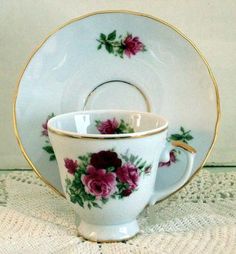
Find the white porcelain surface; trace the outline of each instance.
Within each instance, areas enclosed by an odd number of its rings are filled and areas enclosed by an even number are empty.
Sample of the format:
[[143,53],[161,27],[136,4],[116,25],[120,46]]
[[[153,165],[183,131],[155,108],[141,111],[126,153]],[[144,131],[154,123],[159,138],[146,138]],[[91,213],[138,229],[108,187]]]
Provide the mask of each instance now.
[[[195,138],[188,142],[198,150],[194,164],[193,173],[201,166],[207,155],[214,139],[218,113],[215,87],[206,65],[194,47],[176,31],[157,20],[146,17],[123,13],[108,13],[95,15],[73,22],[61,29],[49,38],[36,53],[28,65],[21,79],[16,104],[16,120],[19,138],[26,153],[33,166],[37,169],[40,175],[62,193],[62,188],[60,184],[58,168],[55,161],[49,161],[49,154],[41,148],[45,145],[46,137],[41,136],[42,124],[51,113],[59,114],[84,109],[101,109],[115,108],[151,111],[165,116],[169,121],[169,135],[179,133],[182,125],[186,131],[191,130],[191,136]],[[125,54],[123,59],[107,52],[104,48],[97,50],[100,33],[107,35],[115,30],[123,39],[128,32],[137,37],[145,45],[146,51],[137,53],[129,58]],[[185,164],[183,154],[179,154],[176,162],[167,167],[162,167],[158,172],[160,181],[159,186],[164,187],[170,183],[174,183],[183,172]]]
[[[81,235],[91,240],[98,241],[123,240],[134,236],[138,231],[138,227],[136,218],[146,205],[153,204],[157,201],[171,194],[183,185],[189,178],[191,174],[195,154],[188,152],[184,152],[187,157],[187,165],[184,169],[181,179],[174,184],[169,184],[163,189],[155,189],[159,182],[156,182],[158,165],[160,157],[165,158],[168,162],[168,157],[170,150],[169,144],[166,140],[167,132],[167,121],[151,113],[143,113],[124,111],[93,111],[89,112],[77,112],[57,116],[49,120],[48,124],[50,141],[54,149],[59,168],[62,186],[67,199],[72,203],[81,220],[78,230]],[[132,133],[103,135],[99,133],[96,127],[96,120],[106,121],[115,118],[119,123],[122,119],[133,129]]]

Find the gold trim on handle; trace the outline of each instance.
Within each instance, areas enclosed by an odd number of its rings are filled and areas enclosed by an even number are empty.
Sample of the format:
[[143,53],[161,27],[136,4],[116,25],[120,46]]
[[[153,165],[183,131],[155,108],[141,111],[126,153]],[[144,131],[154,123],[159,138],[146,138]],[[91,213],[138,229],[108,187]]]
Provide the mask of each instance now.
[[187,151],[188,152],[195,154],[197,151],[191,146],[183,142],[179,141],[172,141],[171,143],[173,146],[181,148]]
[[[66,197],[60,192],[50,183],[40,173],[29,157],[22,143],[19,132],[18,133],[16,114],[16,106],[17,98],[19,91],[20,83],[26,69],[34,56],[41,48],[48,39],[57,32],[66,26],[74,22],[79,21],[88,17],[96,15],[111,13],[125,13],[137,16],[142,16],[153,20],[165,25],[174,31],[178,34],[192,46],[200,57],[205,65],[212,81],[213,86],[215,90],[216,102],[216,108],[217,112],[213,139],[208,151],[203,161],[199,167],[185,184],[178,190],[171,194],[172,195],[182,188],[191,181],[193,177],[197,174],[204,165],[208,158],[212,150],[218,135],[220,118],[221,118],[220,100],[218,88],[217,83],[214,76],[212,71],[207,61],[201,52],[193,42],[185,35],[178,29],[174,26],[159,18],[146,14],[138,12],[125,10],[108,10],[104,11],[99,11],[90,13],[73,19],[60,26],[48,35],[34,50],[28,60],[19,76],[15,93],[13,105],[13,124],[15,135],[21,151],[24,156],[38,177],[46,184],[52,189],[62,196]],[[162,199],[161,201],[166,199],[166,198]]]

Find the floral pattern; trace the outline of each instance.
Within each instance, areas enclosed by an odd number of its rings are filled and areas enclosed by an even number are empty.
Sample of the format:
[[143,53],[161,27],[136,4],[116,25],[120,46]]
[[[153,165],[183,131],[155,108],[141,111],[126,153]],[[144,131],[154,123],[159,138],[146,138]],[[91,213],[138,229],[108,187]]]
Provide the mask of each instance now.
[[41,148],[49,154],[49,161],[53,161],[56,160],[56,159],[53,148],[50,143],[48,136],[48,129],[47,124],[50,119],[56,115],[54,113],[50,113],[52,114],[48,115],[44,123],[42,123],[42,125],[41,136],[46,137],[45,144],[46,145]]
[[108,53],[112,54],[115,56],[119,56],[123,59],[124,55],[130,58],[140,52],[142,52],[146,51],[146,47],[145,46],[140,40],[138,36],[133,37],[133,35],[129,33],[127,33],[127,35],[122,37],[122,35],[117,36],[116,30],[115,30],[106,36],[105,34],[101,33],[99,39],[96,40],[100,43],[99,44],[97,48],[99,50],[103,48],[104,47]]
[[135,130],[131,127],[130,127],[128,123],[126,123],[122,118],[119,123],[116,119],[117,118],[112,118],[114,119],[108,119],[104,121],[97,120],[95,121],[96,125],[96,126],[98,130],[101,134],[118,134],[133,133],[134,131]]
[[[189,140],[190,142],[194,137],[190,134],[191,132],[191,130],[186,131],[183,127],[180,127],[180,131],[179,133],[171,134],[167,139],[167,141],[171,142],[172,141],[181,141],[187,144],[188,144]],[[165,166],[169,167],[172,164],[177,162],[178,160],[178,156],[181,152],[174,149],[170,152],[170,160],[167,162],[159,162],[159,167],[163,167]]]
[[71,202],[77,203],[82,207],[87,207],[90,209],[93,207],[100,208],[109,201],[110,198],[117,199],[121,199],[130,195],[137,190],[140,178],[150,173],[151,171],[151,165],[138,156],[134,156],[127,151],[125,154],[118,155],[114,150],[108,150],[104,151],[100,151],[97,153],[91,153],[81,156],[76,160],[69,158],[64,158],[64,165],[67,170],[68,174],[65,180],[66,187],[66,191],[70,197]]

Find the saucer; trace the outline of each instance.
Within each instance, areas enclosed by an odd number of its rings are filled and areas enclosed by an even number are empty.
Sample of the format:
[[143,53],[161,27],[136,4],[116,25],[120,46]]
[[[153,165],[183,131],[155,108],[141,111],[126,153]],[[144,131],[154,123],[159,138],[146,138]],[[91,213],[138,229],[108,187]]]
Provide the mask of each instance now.
[[[175,140],[181,140],[196,148],[197,152],[192,174],[193,175],[203,166],[211,150],[216,138],[220,112],[220,105],[217,85],[209,66],[205,59],[193,43],[178,30],[171,25],[157,18],[144,14],[127,11],[109,11],[94,13],[72,20],[61,27],[44,40],[30,58],[19,80],[14,106],[14,125],[16,136],[22,152],[31,166],[40,178],[55,190],[63,195],[59,173],[54,153],[48,138],[47,127],[47,122],[52,116],[78,110],[103,109],[124,109],[155,112],[166,117],[169,121],[169,132],[168,141]],[[180,178],[184,170],[183,154],[177,151],[172,150],[169,163],[161,163],[158,170],[159,180],[157,187],[161,189]]]

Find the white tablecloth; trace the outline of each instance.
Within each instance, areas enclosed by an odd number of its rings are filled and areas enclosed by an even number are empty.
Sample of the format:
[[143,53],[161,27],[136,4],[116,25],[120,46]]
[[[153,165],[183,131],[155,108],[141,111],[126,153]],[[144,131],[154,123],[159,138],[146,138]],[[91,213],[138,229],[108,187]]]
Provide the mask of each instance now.
[[0,176],[0,254],[17,253],[50,253],[113,254],[157,254],[161,253],[165,254],[206,253],[220,253],[224,254],[231,253],[236,253],[236,171],[212,173],[206,170],[202,171],[192,182],[179,192],[165,200],[146,210],[140,215],[139,220],[141,231],[136,237],[127,241],[116,243],[95,243],[87,241],[77,236],[75,221],[75,214],[65,199],[56,194],[36,177],[33,172],[15,172]]

